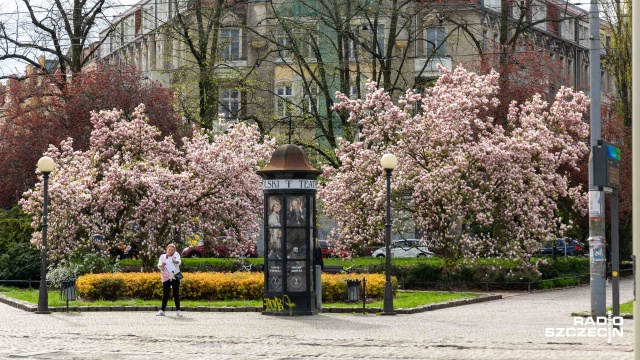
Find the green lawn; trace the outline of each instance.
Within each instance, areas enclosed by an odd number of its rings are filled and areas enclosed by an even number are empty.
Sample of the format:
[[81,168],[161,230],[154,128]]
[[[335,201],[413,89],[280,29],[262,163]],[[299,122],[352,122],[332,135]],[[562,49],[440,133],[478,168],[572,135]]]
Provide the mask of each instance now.
[[[633,301],[631,301],[624,303],[620,304],[620,312],[621,314],[626,313],[632,314],[634,313],[633,308]],[[607,311],[611,311],[612,309],[613,308],[609,307],[608,306]]]
[[[461,293],[453,292],[399,292],[394,300],[394,308],[409,308],[463,298],[471,298],[479,296],[480,294],[465,292]],[[130,299],[132,300],[110,301],[94,301],[90,302],[78,301],[69,302],[70,306],[153,306],[161,304],[159,300],[150,300]],[[222,307],[253,306],[262,306],[262,300],[239,300],[217,301],[195,300],[181,300],[181,306],[218,306]],[[39,292],[38,289],[21,289],[12,287],[0,286],[0,294],[13,298],[29,302],[35,305],[38,301]],[[49,291],[49,306],[66,306],[66,302],[60,300],[60,295],[59,291]],[[362,307],[362,302],[356,303],[335,302],[322,304],[327,307]],[[375,307],[382,308],[383,304],[381,300],[367,303],[367,307]]]
[[[394,300],[394,308],[410,308],[459,299],[479,297],[481,294],[466,292],[454,292],[426,291],[424,292],[398,292]],[[362,307],[362,302],[356,303],[352,302],[350,303],[323,303],[323,306],[330,307]],[[366,307],[383,308],[383,300],[367,303]]]

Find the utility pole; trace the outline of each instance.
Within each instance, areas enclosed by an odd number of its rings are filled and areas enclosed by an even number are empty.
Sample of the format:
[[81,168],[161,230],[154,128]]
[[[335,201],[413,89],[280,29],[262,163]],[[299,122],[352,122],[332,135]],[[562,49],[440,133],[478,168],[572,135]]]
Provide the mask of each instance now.
[[[604,317],[606,310],[606,290],[605,286],[606,266],[605,206],[604,201],[604,192],[594,186],[593,149],[589,161],[589,234],[590,268],[591,317]],[[589,43],[590,67],[590,141],[591,149],[597,145],[597,141],[601,139],[601,107],[600,84],[601,80],[600,71],[600,55],[599,12],[597,0],[591,0],[589,15],[590,35]]]
[[[632,89],[636,89],[632,93],[632,174],[640,174],[640,0],[632,0]],[[633,244],[634,274],[634,314],[640,314],[640,304],[635,297],[640,291],[640,281],[637,280],[636,261],[640,256],[640,214],[640,176],[632,176],[632,209],[635,209],[632,214],[632,223],[633,229],[632,238]],[[634,359],[640,360],[640,321],[634,321],[633,329],[634,337]]]

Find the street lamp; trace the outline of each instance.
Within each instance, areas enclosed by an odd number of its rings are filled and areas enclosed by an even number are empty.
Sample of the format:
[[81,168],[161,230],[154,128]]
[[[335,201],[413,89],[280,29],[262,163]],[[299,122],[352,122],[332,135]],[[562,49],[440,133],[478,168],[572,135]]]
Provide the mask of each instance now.
[[385,269],[386,281],[384,291],[384,298],[382,315],[395,315],[393,304],[393,297],[390,273],[391,265],[390,241],[391,235],[391,226],[390,203],[390,188],[391,174],[397,163],[397,157],[390,153],[382,155],[380,162],[386,173],[386,212],[385,235],[385,243],[386,251],[385,255],[386,263]]
[[41,261],[41,276],[38,303],[36,314],[49,314],[48,307],[48,296],[46,279],[47,241],[47,229],[48,225],[47,216],[48,194],[48,180],[50,172],[54,169],[55,165],[54,161],[49,157],[46,156],[39,159],[37,166],[39,170],[44,176],[44,189],[43,212],[42,238]]

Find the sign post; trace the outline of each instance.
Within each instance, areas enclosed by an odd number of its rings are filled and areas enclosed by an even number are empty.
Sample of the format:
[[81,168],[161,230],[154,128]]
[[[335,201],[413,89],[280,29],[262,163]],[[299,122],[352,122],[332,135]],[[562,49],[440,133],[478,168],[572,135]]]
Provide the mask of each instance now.
[[[619,291],[619,243],[618,210],[618,190],[620,186],[620,150],[612,144],[598,139],[597,145],[592,147],[593,161],[593,185],[598,189],[599,193],[605,192],[611,194],[611,240],[610,259],[607,259],[608,252],[606,246],[606,240],[602,237],[593,238],[593,246],[595,251],[595,246],[602,246],[604,259],[596,259],[595,253],[591,252],[590,266],[592,279],[594,276],[603,277],[606,270],[606,260],[610,260],[611,264],[612,298],[613,302],[612,307],[614,317],[619,315],[620,310]],[[597,200],[603,202],[602,203],[592,207],[590,198],[590,220],[592,215],[592,209],[600,208],[604,208],[604,196]],[[598,216],[601,220],[602,227],[604,227],[604,214]],[[590,249],[592,242],[590,237]]]

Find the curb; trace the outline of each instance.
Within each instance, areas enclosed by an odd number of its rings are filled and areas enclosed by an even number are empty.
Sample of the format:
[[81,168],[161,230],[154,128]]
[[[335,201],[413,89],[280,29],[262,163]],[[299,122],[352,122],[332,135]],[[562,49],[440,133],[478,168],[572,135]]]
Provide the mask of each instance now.
[[[579,313],[571,313],[571,316],[576,317],[581,317],[588,318],[592,317],[591,313],[587,312],[581,312]],[[634,317],[634,315],[630,313],[620,313],[622,314],[618,315],[624,319],[633,319]]]
[[[461,299],[438,303],[412,308],[402,308],[394,309],[396,314],[413,314],[460,306],[502,299],[502,295],[487,295],[474,298]],[[359,308],[353,307],[347,308],[339,307],[341,308],[333,307],[323,307],[321,310],[322,313],[365,313],[374,314],[382,312],[382,308]]]
[[[484,302],[502,299],[502,295],[488,295],[474,298],[461,299],[438,303],[412,308],[403,308],[395,309],[396,314],[412,314]],[[120,312],[143,311],[157,311],[161,308],[158,306],[107,306],[103,307],[91,306],[68,306],[69,312],[99,312],[116,311]],[[248,306],[232,307],[183,306],[181,310],[192,312],[261,312],[263,307]],[[331,307],[321,308],[321,313],[367,313],[374,314],[382,312],[382,308],[364,308],[348,307],[343,308]],[[4,295],[0,294],[0,302],[27,312],[36,312],[37,306],[24,301],[11,298]],[[52,306],[48,308],[50,312],[67,312],[67,306]],[[175,306],[167,306],[166,311],[175,311]]]

